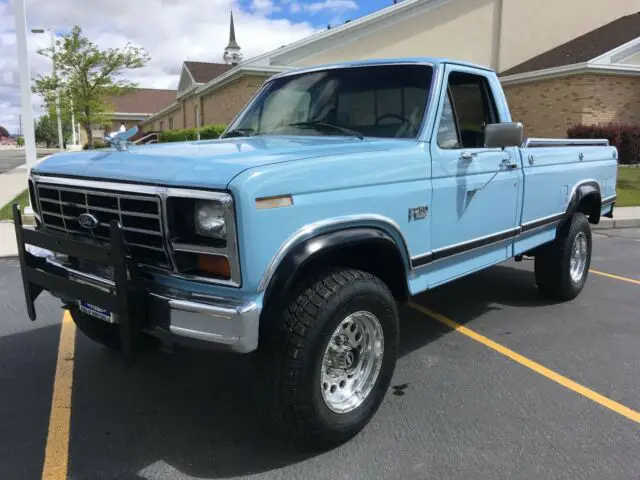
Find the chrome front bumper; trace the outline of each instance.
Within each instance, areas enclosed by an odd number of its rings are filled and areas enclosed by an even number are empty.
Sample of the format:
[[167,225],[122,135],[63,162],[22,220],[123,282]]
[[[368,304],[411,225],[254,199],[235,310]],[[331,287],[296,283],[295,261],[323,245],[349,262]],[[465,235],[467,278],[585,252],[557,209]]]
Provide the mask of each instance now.
[[244,303],[233,300],[212,297],[199,300],[171,297],[151,292],[151,296],[168,310],[168,331],[175,336],[189,339],[199,342],[218,344],[221,348],[240,353],[247,353],[256,349],[258,345],[258,335],[261,307],[253,302]]
[[[151,334],[172,342],[198,346],[210,346],[238,353],[249,353],[257,348],[261,306],[255,302],[193,293],[174,289],[168,290],[147,281],[144,288],[149,296],[148,326],[144,330]],[[35,249],[28,246],[27,250],[32,254],[46,259],[47,263],[64,270],[70,280],[104,290],[112,291],[115,287],[115,283],[108,279],[72,268],[59,261],[52,252],[42,249]],[[51,293],[64,301],[73,300]]]

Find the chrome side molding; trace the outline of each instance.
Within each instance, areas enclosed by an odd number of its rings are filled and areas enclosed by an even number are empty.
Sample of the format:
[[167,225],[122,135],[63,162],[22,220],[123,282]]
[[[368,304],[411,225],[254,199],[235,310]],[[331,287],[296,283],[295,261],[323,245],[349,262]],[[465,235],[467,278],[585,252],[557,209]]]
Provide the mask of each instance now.
[[571,146],[610,146],[608,139],[564,139],[542,138],[527,138],[522,146],[524,148],[548,147]]

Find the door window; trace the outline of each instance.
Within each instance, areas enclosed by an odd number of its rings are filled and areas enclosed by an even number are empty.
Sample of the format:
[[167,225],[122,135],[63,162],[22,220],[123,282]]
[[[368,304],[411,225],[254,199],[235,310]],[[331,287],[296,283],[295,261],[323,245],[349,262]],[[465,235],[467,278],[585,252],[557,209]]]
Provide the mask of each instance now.
[[[459,72],[453,72],[449,75],[448,84],[448,93],[446,97],[438,134],[438,145],[442,148],[454,149],[459,148],[484,148],[484,130],[486,125],[497,122],[497,116],[495,103],[486,78],[482,76]],[[457,142],[453,142],[451,131],[455,131]],[[456,127],[452,129],[452,123]]]
[[460,147],[459,135],[450,97],[450,92],[448,91],[445,97],[444,102],[443,109],[438,131],[438,136],[437,138],[438,146],[443,149],[459,149]]

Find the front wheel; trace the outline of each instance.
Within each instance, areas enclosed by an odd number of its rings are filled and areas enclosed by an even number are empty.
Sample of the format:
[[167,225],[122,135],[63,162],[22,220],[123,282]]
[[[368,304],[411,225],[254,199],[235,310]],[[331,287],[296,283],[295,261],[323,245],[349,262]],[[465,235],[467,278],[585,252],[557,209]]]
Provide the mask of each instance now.
[[264,388],[269,416],[284,433],[298,444],[313,448],[327,448],[342,443],[357,434],[368,422],[378,409],[388,388],[394,371],[399,341],[398,313],[395,301],[386,285],[378,278],[365,272],[348,269],[341,269],[318,274],[306,280],[290,303],[281,320],[275,321],[261,346]]
[[556,300],[567,301],[576,297],[582,290],[586,282],[590,265],[592,250],[592,237],[589,223],[585,215],[581,213],[576,213],[571,220],[559,230],[556,239],[535,255],[535,272],[536,282],[540,291],[546,296]]

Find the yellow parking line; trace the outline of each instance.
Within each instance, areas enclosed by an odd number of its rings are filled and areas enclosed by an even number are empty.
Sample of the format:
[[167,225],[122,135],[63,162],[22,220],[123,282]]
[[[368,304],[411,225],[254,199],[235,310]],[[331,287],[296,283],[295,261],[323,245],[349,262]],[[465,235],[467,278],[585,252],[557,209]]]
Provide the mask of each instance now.
[[75,326],[69,312],[65,312],[63,318],[60,337],[49,424],[44,463],[42,474],[42,479],[53,480],[66,480],[68,467],[68,455],[71,409],[74,359],[75,343]]
[[427,308],[413,302],[409,302],[409,306],[418,311],[444,324],[458,332],[463,334],[545,377],[613,411],[635,422],[640,423],[640,413],[631,409],[569,379],[547,368],[542,365],[523,356],[511,350],[440,314]]
[[592,273],[606,277],[634,284],[640,285],[640,280],[638,280],[626,277],[620,276],[615,275],[604,272],[598,271],[599,270],[590,269],[589,271]]

